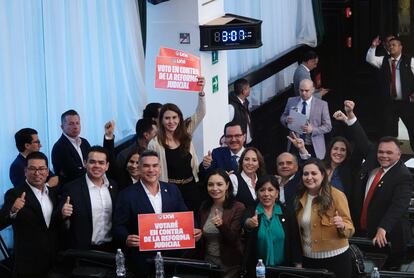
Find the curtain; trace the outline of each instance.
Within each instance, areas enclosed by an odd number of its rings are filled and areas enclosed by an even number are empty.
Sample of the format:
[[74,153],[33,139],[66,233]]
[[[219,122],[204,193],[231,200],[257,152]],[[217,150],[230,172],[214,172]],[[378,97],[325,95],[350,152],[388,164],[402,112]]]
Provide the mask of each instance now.
[[[280,55],[284,51],[298,44],[306,44],[312,46],[317,46],[316,33],[312,9],[312,0],[263,0],[257,1],[239,0],[237,1],[225,1],[225,12],[254,18],[262,20],[262,38],[263,46],[256,49],[234,50],[228,52],[228,63],[229,79],[234,80],[246,72],[266,63]],[[252,88],[252,92],[249,98],[252,106],[258,106],[276,94],[276,92],[286,87],[292,82],[294,71],[298,64],[294,64]]]
[[[86,1],[78,0],[65,1],[61,0],[0,0],[0,101],[2,105],[3,123],[0,132],[0,154],[2,163],[0,167],[0,197],[11,185],[9,178],[9,166],[18,153],[14,143],[14,133],[22,127],[31,127],[37,130],[43,146],[40,150],[49,156],[52,146],[61,134],[60,125],[60,114],[69,109],[76,109],[80,115],[82,127],[81,136],[87,138],[91,144],[102,144],[104,128],[104,123],[112,119],[116,121],[116,135],[118,139],[135,132],[135,124],[147,102],[144,81],[144,55],[137,2],[133,0],[90,0]],[[1,233],[10,245],[11,235],[10,229]],[[1,205],[4,198],[0,198]]]

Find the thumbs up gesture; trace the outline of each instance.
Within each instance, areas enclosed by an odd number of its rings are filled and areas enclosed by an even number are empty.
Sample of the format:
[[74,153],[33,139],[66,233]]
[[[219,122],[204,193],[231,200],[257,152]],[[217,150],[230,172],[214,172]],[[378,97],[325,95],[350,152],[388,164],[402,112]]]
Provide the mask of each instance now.
[[24,192],[23,192],[20,197],[16,198],[16,199],[11,209],[12,214],[13,213],[16,213],[21,209],[24,207],[25,203],[25,197],[26,193]]
[[220,227],[223,223],[222,217],[220,213],[219,209],[216,208],[214,214],[214,215],[211,220],[213,224],[217,227]]
[[246,226],[251,229],[258,227],[259,224],[258,219],[258,214],[257,210],[256,210],[254,215],[252,217],[247,219],[245,223]]
[[210,167],[213,160],[212,155],[210,150],[209,150],[207,155],[203,157],[203,161],[202,164],[205,169],[208,169]]
[[70,205],[70,198],[68,195],[67,198],[62,208],[62,214],[63,218],[66,218],[71,216],[73,212],[73,207],[71,203]]
[[334,216],[333,221],[335,225],[338,229],[344,229],[345,227],[345,225],[341,216],[340,217],[338,211],[336,211]]

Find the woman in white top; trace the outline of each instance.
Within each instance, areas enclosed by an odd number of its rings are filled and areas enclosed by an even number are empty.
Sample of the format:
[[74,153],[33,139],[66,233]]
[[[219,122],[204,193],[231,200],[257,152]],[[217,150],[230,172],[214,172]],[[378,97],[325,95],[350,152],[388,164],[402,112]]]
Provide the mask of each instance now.
[[329,184],[327,172],[323,162],[318,159],[310,159],[304,163],[303,167],[302,178],[295,201],[296,214],[302,241],[303,255],[303,266],[307,268],[323,268],[335,273],[336,277],[341,277],[348,278],[352,277],[352,267],[348,239],[354,232],[354,227],[351,219],[347,201],[344,193]]
[[199,77],[198,83],[202,86],[199,95],[199,102],[195,113],[188,121],[184,121],[183,114],[177,105],[170,103],[164,104],[161,108],[159,115],[159,127],[157,136],[152,139],[148,145],[148,149],[158,152],[161,169],[160,181],[176,184],[180,190],[187,207],[197,213],[200,203],[200,193],[197,187],[198,177],[198,162],[196,152],[192,142],[192,135],[196,128],[205,116],[205,101],[203,89],[204,87],[204,78]]
[[256,194],[255,189],[256,183],[258,178],[266,174],[264,160],[262,155],[258,149],[253,147],[247,147],[243,152],[240,157],[239,162],[239,173],[233,174],[230,175],[231,180],[234,188],[233,191],[236,200],[242,203],[247,207],[254,206],[256,205]]

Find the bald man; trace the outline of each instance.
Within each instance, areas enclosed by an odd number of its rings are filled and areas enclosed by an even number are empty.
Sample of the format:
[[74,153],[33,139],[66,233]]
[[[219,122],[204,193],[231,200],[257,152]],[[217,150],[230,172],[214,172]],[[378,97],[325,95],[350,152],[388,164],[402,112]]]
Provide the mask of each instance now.
[[298,187],[300,176],[299,178],[298,166],[298,162],[295,156],[288,152],[284,152],[277,157],[277,163],[276,161],[278,178],[279,178],[280,188],[279,199],[282,204],[287,205],[292,205]]
[[[305,79],[300,82],[300,96],[289,98],[284,111],[280,119],[282,125],[288,128],[288,124],[293,124],[295,120],[290,114],[292,110],[296,111],[305,115],[307,120],[306,124],[302,126],[302,136],[305,142],[306,147],[311,155],[315,156],[320,159],[323,159],[326,151],[324,134],[330,132],[332,128],[328,106],[327,102],[313,96],[315,89],[313,83],[310,79]],[[288,151],[294,152],[294,146],[291,151],[291,144],[288,140]]]

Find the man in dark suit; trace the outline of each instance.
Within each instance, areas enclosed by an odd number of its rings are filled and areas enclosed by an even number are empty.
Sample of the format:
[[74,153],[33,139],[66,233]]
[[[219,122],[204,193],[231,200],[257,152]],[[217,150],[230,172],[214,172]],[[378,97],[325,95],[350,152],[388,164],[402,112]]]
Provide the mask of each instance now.
[[[291,111],[294,110],[305,115],[307,120],[306,124],[302,126],[302,134],[306,148],[311,155],[323,160],[326,151],[324,135],[332,130],[332,128],[329,111],[327,102],[317,98],[313,97],[314,90],[313,82],[309,79],[303,79],[300,84],[300,96],[289,98],[284,111],[280,118],[280,122],[286,127],[290,124],[294,124],[294,119],[290,116]],[[288,140],[288,151],[296,152],[295,147],[291,148],[291,144]]]
[[81,126],[79,114],[74,110],[68,110],[61,115],[61,127],[63,132],[61,136],[52,148],[52,162],[55,172],[59,177],[61,184],[63,184],[73,180],[85,174],[84,162],[87,152],[90,147],[89,143],[86,139],[79,136],[81,131]]
[[299,167],[298,166],[298,162],[296,157],[290,153],[284,152],[277,157],[277,163],[276,161],[277,168],[277,172],[279,180],[280,188],[279,197],[279,201],[283,204],[287,206],[292,206],[294,198],[295,198],[300,179],[300,175],[298,171]]
[[[311,76],[310,72],[317,67],[319,59],[317,54],[314,50],[309,50],[304,52],[301,58],[301,62],[294,72],[293,80],[294,90],[295,95],[298,96],[300,95],[300,84],[302,80],[307,79],[311,80]],[[314,97],[322,98],[325,94],[329,92],[329,89],[322,88],[315,90]]]
[[[146,263],[146,259],[155,256],[155,252],[139,252],[139,234],[137,218],[138,214],[173,212],[188,211],[178,188],[174,185],[158,181],[161,172],[158,155],[155,151],[144,151],[139,159],[140,181],[128,187],[120,192],[115,209],[114,220],[114,236],[119,243],[125,247],[127,263],[127,267],[134,273],[136,277],[147,277],[148,273],[148,269]],[[197,241],[201,236],[201,230],[195,229],[195,237]]]
[[52,266],[55,259],[58,247],[58,230],[61,223],[61,219],[60,215],[57,211],[57,196],[55,188],[48,188],[45,183],[48,175],[48,161],[46,156],[40,152],[33,152],[27,155],[27,166],[25,169],[26,181],[16,187],[9,190],[5,195],[4,204],[0,211],[0,230],[12,224],[14,235],[14,245],[13,249],[14,253],[14,277],[46,277]]
[[376,49],[380,45],[380,41],[377,36],[372,42],[371,46],[368,51],[366,57],[366,61],[375,67],[379,69],[381,77],[379,81],[379,85],[380,91],[376,100],[378,104],[382,104],[384,117],[382,137],[386,135],[393,136],[398,136],[398,121],[400,117],[407,128],[410,141],[411,148],[414,152],[414,58],[408,56],[401,52],[403,48],[401,41],[397,38],[393,38],[389,40],[389,55],[381,56],[375,56]]
[[112,218],[117,192],[117,186],[112,180],[108,180],[105,174],[109,167],[107,150],[100,146],[93,146],[88,151],[86,163],[86,175],[78,178],[64,185],[62,192],[63,201],[61,212],[63,217],[67,219],[69,228],[70,247],[77,249],[88,249],[110,252],[116,250],[112,241]]
[[364,155],[365,161],[362,166],[358,177],[352,189],[350,205],[352,217],[356,227],[357,234],[372,238],[373,244],[381,248],[385,247],[390,241],[391,245],[390,252],[387,262],[387,266],[395,266],[401,264],[404,259],[406,251],[406,246],[411,237],[410,226],[408,219],[408,209],[413,188],[413,182],[409,171],[401,160],[401,154],[398,139],[391,137],[384,137],[380,139],[378,145],[372,144],[368,139],[363,129],[353,113],[354,103],[351,101],[345,101],[345,107],[346,115],[339,111],[335,112],[334,117],[347,123],[349,132],[353,136],[356,146]]
[[244,150],[244,145],[246,138],[246,132],[238,122],[230,122],[225,125],[224,130],[225,141],[226,147],[221,147],[213,149],[213,151],[204,156],[203,161],[199,167],[199,174],[203,177],[210,171],[219,168],[229,172],[231,171],[238,172],[238,162],[241,155]]
[[229,93],[229,120],[234,122],[238,122],[242,127],[242,129],[246,131],[246,144],[252,144],[253,138],[253,129],[251,123],[251,119],[249,109],[249,102],[247,98],[249,97],[251,89],[249,83],[246,79],[242,78],[235,81],[234,84],[234,92]]
[[[11,181],[14,187],[24,183],[25,179],[25,170],[27,162],[26,159],[27,155],[32,152],[39,151],[42,145],[41,144],[38,136],[38,132],[34,129],[30,128],[24,128],[15,133],[15,143],[19,153],[15,159],[10,166],[9,175]],[[47,180],[48,182],[48,186],[53,187],[58,184],[58,177],[53,174],[53,172],[49,171],[49,176]]]

